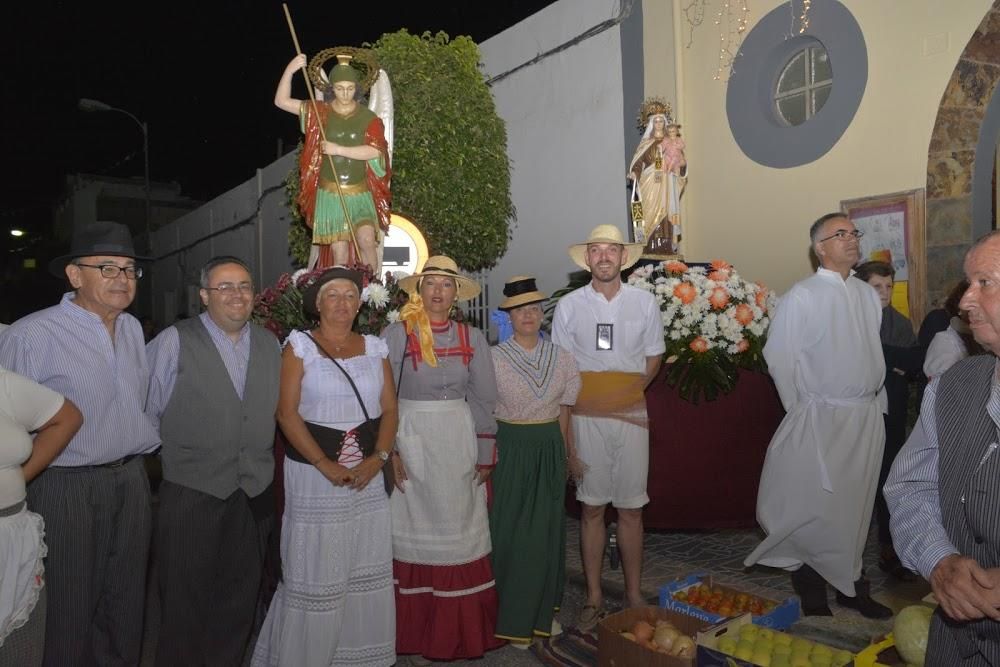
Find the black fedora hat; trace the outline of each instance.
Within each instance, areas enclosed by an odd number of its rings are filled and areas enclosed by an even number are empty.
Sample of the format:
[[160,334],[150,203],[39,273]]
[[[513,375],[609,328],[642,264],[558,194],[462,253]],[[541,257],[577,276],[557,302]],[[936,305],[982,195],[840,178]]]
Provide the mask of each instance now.
[[341,266],[336,266],[327,270],[315,279],[304,291],[302,307],[306,315],[319,318],[319,311],[317,307],[317,301],[321,288],[330,281],[337,279],[345,279],[351,281],[357,286],[359,294],[363,291],[363,273]]
[[152,258],[136,255],[131,233],[126,225],[109,221],[98,221],[75,230],[69,253],[58,257],[52,260],[49,265],[50,272],[57,277],[65,277],[65,267],[72,260],[79,257],[94,256],[118,256],[132,258],[138,261],[148,261]]

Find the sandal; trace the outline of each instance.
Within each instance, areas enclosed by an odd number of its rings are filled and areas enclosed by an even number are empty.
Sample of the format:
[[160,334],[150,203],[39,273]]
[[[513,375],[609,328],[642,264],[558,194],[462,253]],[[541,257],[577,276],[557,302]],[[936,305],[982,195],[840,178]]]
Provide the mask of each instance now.
[[603,616],[603,605],[585,604],[582,608],[578,617],[578,627],[582,629],[588,629],[595,625]]

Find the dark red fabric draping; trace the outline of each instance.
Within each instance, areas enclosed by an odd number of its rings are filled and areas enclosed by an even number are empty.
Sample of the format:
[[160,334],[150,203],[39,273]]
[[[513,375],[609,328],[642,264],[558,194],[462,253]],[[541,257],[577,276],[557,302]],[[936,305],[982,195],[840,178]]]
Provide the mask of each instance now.
[[[756,525],[755,512],[757,490],[766,449],[784,414],[773,382],[767,374],[741,371],[734,391],[713,401],[694,404],[680,398],[676,391],[666,384],[664,368],[646,391],[646,396],[650,427],[650,457],[648,487],[649,502],[644,511],[645,528],[668,530],[702,530],[752,527]],[[580,515],[574,489],[570,488],[566,505],[575,516]]]

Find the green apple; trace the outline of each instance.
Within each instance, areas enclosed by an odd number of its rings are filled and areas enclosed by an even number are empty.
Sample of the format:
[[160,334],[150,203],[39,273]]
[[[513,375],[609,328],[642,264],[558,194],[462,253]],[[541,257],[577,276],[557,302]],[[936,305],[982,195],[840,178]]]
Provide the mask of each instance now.
[[790,657],[786,655],[781,655],[773,654],[772,657],[770,667],[790,667],[791,665]]
[[792,653],[792,650],[790,646],[778,644],[774,644],[772,653],[775,657],[781,655],[790,657]]
[[831,667],[832,653],[824,654],[819,654],[813,653],[810,657],[810,662],[813,667]]
[[810,640],[799,637],[794,637],[791,644],[793,651],[793,653],[802,651],[811,652],[813,644]]
[[797,655],[793,654],[791,658],[790,663],[791,667],[812,667],[812,663],[807,655]]
[[855,656],[850,652],[845,650],[837,650],[833,657],[832,664],[839,667],[844,666],[851,665]]
[[751,660],[753,653],[752,645],[745,645],[741,642],[738,646],[735,655],[735,657],[741,660]]
[[791,646],[793,641],[793,637],[785,632],[773,632],[773,643],[777,646],[781,645],[784,646]]
[[752,662],[763,667],[771,667],[771,655],[769,651],[763,650],[755,650],[751,658]]
[[773,639],[775,633],[772,629],[768,628],[762,628],[764,627],[758,629],[757,635],[761,638]]
[[833,655],[833,649],[825,645],[817,643],[813,646],[812,653],[813,656],[826,656],[832,659]]
[[756,637],[758,630],[757,626],[751,624],[742,625],[739,629],[739,635],[740,639],[747,639],[752,640]]
[[718,643],[718,649],[727,655],[734,656],[737,649],[737,641],[735,638],[726,636],[720,639]]

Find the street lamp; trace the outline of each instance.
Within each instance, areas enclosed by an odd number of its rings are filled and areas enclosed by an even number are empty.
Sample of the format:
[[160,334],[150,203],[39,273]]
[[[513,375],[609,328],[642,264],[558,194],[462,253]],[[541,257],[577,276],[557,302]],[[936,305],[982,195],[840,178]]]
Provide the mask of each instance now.
[[149,164],[148,135],[148,125],[130,112],[93,99],[81,98],[78,102],[78,109],[85,112],[105,112],[109,111],[121,113],[127,116],[139,126],[142,132],[143,138],[144,172],[145,202],[145,224],[147,249],[151,249],[151,188]]

